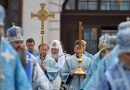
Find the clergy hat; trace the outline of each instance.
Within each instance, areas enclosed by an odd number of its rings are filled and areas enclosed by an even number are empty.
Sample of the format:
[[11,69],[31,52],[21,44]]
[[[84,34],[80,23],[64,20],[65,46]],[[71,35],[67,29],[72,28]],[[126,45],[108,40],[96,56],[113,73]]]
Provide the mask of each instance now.
[[109,48],[113,49],[117,44],[117,37],[115,36],[109,36],[107,40],[106,39],[107,47],[108,48]]
[[[60,68],[62,68],[64,64],[65,60],[65,58],[61,44],[59,40],[53,40],[51,43],[50,49],[55,48],[59,49],[58,58],[58,62],[57,63]],[[52,57],[51,49],[48,56]]]
[[0,5],[0,26],[3,26],[4,24],[5,12],[5,11],[2,5]]
[[106,40],[108,39],[109,35],[107,34],[103,35],[99,38],[99,43],[98,47],[100,50],[104,50],[102,49],[106,48],[107,45]]
[[118,48],[118,52],[117,50],[118,54],[118,55],[125,52],[129,52],[130,54],[130,28],[128,29],[128,28],[123,31],[118,32],[117,34],[117,38],[118,46],[117,45]]
[[53,48],[60,49],[58,48],[62,47],[60,41],[58,40],[53,40],[51,43],[51,48]]
[[104,34],[106,35],[102,35],[99,39],[99,42],[101,42],[107,39],[109,36],[108,34]]
[[7,30],[7,37],[9,42],[17,41],[18,40],[23,41],[23,31],[21,27],[17,26],[13,25],[15,26],[13,26]]
[[127,17],[127,21],[123,22],[121,22],[118,26],[118,31],[125,30],[123,29],[130,28],[130,17]]
[[106,48],[113,49],[117,44],[117,37],[115,36],[110,36],[105,40],[101,41],[99,44],[99,48],[101,51]]
[[105,48],[106,48],[107,45],[106,40],[103,40],[102,42],[101,40],[98,46],[98,47],[101,51]]

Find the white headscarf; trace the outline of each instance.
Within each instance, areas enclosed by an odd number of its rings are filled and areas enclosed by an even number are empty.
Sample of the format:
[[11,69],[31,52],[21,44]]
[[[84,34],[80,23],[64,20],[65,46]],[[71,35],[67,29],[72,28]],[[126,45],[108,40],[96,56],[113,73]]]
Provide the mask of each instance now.
[[60,40],[53,40],[51,43],[49,54],[50,57],[52,57],[51,49],[53,48],[53,43],[56,43],[56,47],[55,48],[59,49],[58,58],[57,65],[58,63],[59,68],[62,68],[64,64],[65,60],[65,55],[64,55],[62,47],[60,42],[58,41]]

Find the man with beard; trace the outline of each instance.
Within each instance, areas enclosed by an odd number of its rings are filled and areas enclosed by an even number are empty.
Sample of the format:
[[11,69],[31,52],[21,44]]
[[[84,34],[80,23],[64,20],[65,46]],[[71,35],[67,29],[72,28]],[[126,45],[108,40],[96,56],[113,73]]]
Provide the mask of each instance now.
[[7,37],[9,41],[17,52],[20,54],[22,60],[21,60],[26,73],[29,81],[33,84],[32,85],[33,90],[50,90],[52,89],[52,85],[51,84],[45,75],[45,74],[41,69],[38,63],[37,62],[35,57],[27,51],[25,52],[24,46],[23,43],[23,33],[22,28],[21,28],[17,26],[14,26],[10,28],[7,31]]
[[60,69],[61,68],[62,68],[64,64],[65,60],[65,58],[62,47],[60,41],[56,40],[53,40],[51,43],[51,45],[49,55],[50,57],[54,58],[57,63]]
[[[49,57],[50,57],[54,58],[57,63],[59,68],[62,69],[63,66],[65,61],[65,55],[64,55],[60,41],[56,40],[53,40],[51,43],[50,52],[49,53]],[[59,90],[61,85],[61,82],[60,71],[58,75],[55,79],[55,81],[54,79],[52,83],[53,85],[53,86]]]
[[38,62],[42,69],[45,73],[48,78],[51,82],[56,78],[59,72],[59,68],[55,60],[52,58],[48,56],[47,55],[49,47],[47,44],[43,43],[44,44],[40,44],[39,47],[38,46],[40,56],[36,57]]
[[125,29],[121,31],[118,33],[117,34],[118,45],[117,48],[117,55],[116,62],[113,63],[111,67],[107,70],[101,81],[97,90],[130,90],[130,28],[126,28],[128,29]]
[[[66,84],[67,88],[67,90],[80,90],[82,85],[85,78],[85,75],[80,75],[82,76],[78,75],[75,75],[74,72],[78,67],[78,57],[80,48],[80,41],[78,40],[76,40],[74,44],[74,50],[75,54],[73,55],[67,60],[66,61],[62,69],[62,75],[61,73],[62,77],[62,81]],[[87,73],[88,70],[91,62],[90,58],[86,57],[83,53],[83,50],[81,50],[82,57],[81,55],[82,61],[82,68],[85,73]],[[81,44],[82,46],[81,47],[83,47],[83,42]]]
[[18,55],[12,47],[5,39],[2,35],[3,33],[4,28],[4,24],[3,20],[4,22],[5,13],[4,9],[0,4],[0,90],[32,90],[31,87],[31,86],[28,80],[23,68],[21,64],[19,55]]

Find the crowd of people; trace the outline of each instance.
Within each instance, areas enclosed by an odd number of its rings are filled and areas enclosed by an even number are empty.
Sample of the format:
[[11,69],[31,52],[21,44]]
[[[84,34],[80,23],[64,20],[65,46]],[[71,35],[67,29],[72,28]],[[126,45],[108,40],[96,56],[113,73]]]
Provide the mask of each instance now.
[[[41,43],[36,50],[35,45],[35,40],[31,37],[30,37],[25,41],[27,42],[24,41],[23,36],[24,36],[22,27],[16,26],[14,25],[7,30],[6,35],[6,39],[3,35],[4,28],[5,24],[4,25],[5,13],[4,9],[0,4],[0,90],[130,90],[130,21],[121,22],[118,26],[118,31],[116,35],[114,36],[110,36],[107,34],[104,35],[99,38],[99,46],[98,44],[99,51],[94,55],[91,54],[86,51],[87,46],[87,42],[84,40],[80,41],[76,40],[74,44],[74,53],[73,55],[67,54],[69,53],[64,52],[63,45],[59,40],[53,40],[49,46],[47,43]],[[80,52],[81,54],[82,64],[82,68],[85,73],[85,75],[78,75],[74,73],[75,71],[78,67],[78,56]],[[80,47],[81,44],[82,50]]]

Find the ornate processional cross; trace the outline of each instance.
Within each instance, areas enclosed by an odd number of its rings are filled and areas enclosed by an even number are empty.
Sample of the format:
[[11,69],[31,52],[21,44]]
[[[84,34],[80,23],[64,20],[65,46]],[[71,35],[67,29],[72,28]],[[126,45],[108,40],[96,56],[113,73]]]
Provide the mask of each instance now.
[[[41,43],[42,47],[41,47],[43,51],[44,41],[44,22],[50,17],[54,18],[54,14],[52,13],[48,13],[45,9],[45,4],[43,3],[40,4],[41,9],[36,13],[38,14],[36,14],[32,12],[31,13],[31,18],[37,17],[39,21],[40,19],[41,23],[41,39],[42,37]],[[42,61],[44,57],[43,52],[40,57],[41,57],[41,59]]]
[[54,13],[48,13],[45,9],[45,4],[43,3],[40,4],[41,9],[36,13],[38,14],[36,14],[32,12],[31,13],[31,18],[37,17],[39,21],[40,19],[41,22],[41,32],[42,44],[44,41],[44,21],[45,21],[50,17],[54,18]]

